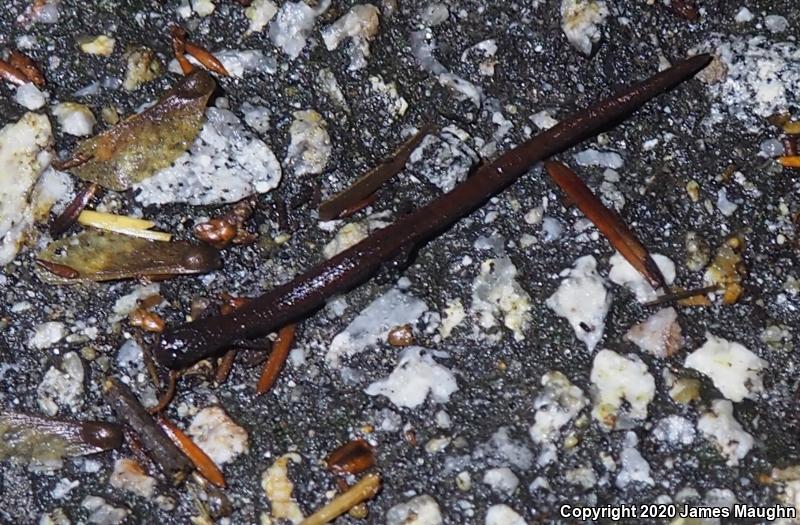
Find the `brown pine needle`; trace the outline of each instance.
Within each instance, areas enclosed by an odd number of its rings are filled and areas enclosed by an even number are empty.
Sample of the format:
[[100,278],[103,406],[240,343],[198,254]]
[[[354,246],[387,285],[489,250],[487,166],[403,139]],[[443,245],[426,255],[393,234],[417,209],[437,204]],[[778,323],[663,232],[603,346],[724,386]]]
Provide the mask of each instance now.
[[45,83],[45,78],[32,59],[18,51],[12,50],[9,54],[8,62],[14,67],[18,69],[29,81],[39,87],[43,87]]
[[602,202],[574,172],[563,164],[551,161],[545,163],[546,170],[551,179],[556,183],[609,241],[612,246],[640,273],[645,277],[654,288],[666,288],[665,280],[660,270],[637,237],[613,210],[606,207]]
[[335,498],[314,513],[303,520],[299,525],[323,525],[329,523],[349,510],[357,505],[374,497],[380,489],[381,485],[381,475],[374,473],[366,475],[357,483],[345,492]]
[[782,166],[790,168],[800,168],[800,156],[795,155],[791,156],[782,156],[777,158],[777,160]]
[[223,473],[208,455],[187,435],[177,426],[162,416],[158,420],[158,424],[170,438],[177,447],[189,458],[199,473],[207,480],[214,485],[223,489],[226,485]]
[[0,60],[0,78],[12,83],[19,85],[29,82],[29,80],[23,72],[9,63],[3,60]]
[[203,47],[188,41],[184,41],[185,51],[193,57],[207,69],[220,75],[226,76],[230,76],[230,75],[224,66],[213,54]]
[[366,200],[386,182],[403,170],[411,154],[419,145],[426,136],[436,130],[436,125],[429,123],[422,126],[419,131],[408,139],[386,160],[372,169],[347,188],[320,205],[319,210],[320,219],[325,221],[339,218],[348,210],[352,209]]
[[295,338],[295,324],[289,324],[279,330],[277,338],[273,345],[272,350],[259,378],[256,389],[257,395],[265,393],[273,387],[288,356],[292,344]]

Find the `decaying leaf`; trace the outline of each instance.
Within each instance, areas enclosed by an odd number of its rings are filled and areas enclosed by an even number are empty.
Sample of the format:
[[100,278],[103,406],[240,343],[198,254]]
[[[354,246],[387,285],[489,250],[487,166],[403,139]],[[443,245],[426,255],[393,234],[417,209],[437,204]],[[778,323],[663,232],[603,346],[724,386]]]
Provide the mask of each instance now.
[[120,447],[122,440],[122,429],[113,423],[84,421],[69,421],[7,411],[2,411],[0,415],[0,458],[13,457],[28,462],[47,464],[58,462],[63,458],[93,454]]
[[162,97],[155,105],[122,121],[104,132],[80,143],[72,153],[72,159],[87,159],[71,169],[71,173],[78,177],[116,191],[123,191],[153,175],[157,171],[169,166],[190,147],[202,127],[205,107],[216,86],[215,82],[206,71],[196,70],[182,80]]
[[[220,267],[219,251],[209,246],[192,244],[186,241],[162,242],[100,230],[86,230],[75,235],[52,242],[38,256],[41,268],[37,273],[43,281],[53,284],[65,284],[86,281],[103,281],[147,277],[159,277],[209,272]],[[52,268],[59,268],[58,274],[52,272]]]

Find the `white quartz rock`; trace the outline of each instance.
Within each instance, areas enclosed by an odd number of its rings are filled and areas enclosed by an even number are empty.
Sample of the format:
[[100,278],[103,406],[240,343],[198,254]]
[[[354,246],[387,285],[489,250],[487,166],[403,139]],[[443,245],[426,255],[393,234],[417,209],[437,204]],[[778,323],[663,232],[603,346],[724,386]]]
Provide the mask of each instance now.
[[33,348],[39,350],[48,348],[63,339],[66,335],[66,331],[64,323],[56,321],[49,321],[39,324],[28,341],[28,345]]
[[245,429],[235,423],[220,406],[212,406],[203,409],[195,415],[188,429],[188,433],[195,441],[198,446],[219,466],[230,462],[243,453],[249,450],[248,435]]
[[572,45],[583,54],[587,56],[591,55],[594,44],[598,42],[602,35],[600,28],[609,14],[608,8],[605,2],[600,0],[561,0],[562,30]]
[[481,88],[449,71],[445,66],[434,57],[433,52],[435,48],[435,40],[431,38],[431,43],[427,42],[429,35],[427,30],[413,31],[410,37],[410,44],[412,52],[419,66],[425,71],[435,76],[441,85],[449,88],[458,93],[464,98],[471,100],[478,107],[480,108],[483,95]]
[[0,267],[13,260],[31,228],[39,211],[31,202],[31,195],[40,176],[51,159],[46,151],[52,141],[52,134],[49,120],[46,116],[33,113],[26,113],[18,121],[7,124],[0,131]]
[[501,504],[497,504],[490,507],[487,511],[485,521],[485,525],[527,525],[527,523],[522,516],[507,505]]
[[743,429],[739,422],[734,419],[732,401],[720,399],[712,402],[711,411],[704,414],[698,420],[698,430],[707,437],[713,439],[720,450],[727,458],[727,465],[732,466],[737,465],[739,461],[747,455],[754,443],[753,437]]
[[369,43],[377,33],[379,24],[379,10],[371,4],[356,4],[348,12],[333,23],[325,28],[321,32],[323,40],[328,50],[335,50],[343,39],[351,39],[350,62],[349,70],[356,70],[366,66],[366,60],[370,55]]
[[415,324],[428,309],[425,302],[396,288],[392,288],[384,294],[371,302],[343,331],[334,337],[326,356],[326,360],[331,366],[338,368],[343,357],[351,356],[361,352],[377,344],[382,340],[386,340],[388,333],[393,327],[408,324]]
[[260,32],[274,17],[278,10],[277,5],[271,0],[254,0],[245,10],[245,16],[250,20],[250,24],[247,33]]
[[36,110],[42,108],[45,104],[47,99],[46,96],[35,84],[29,82],[19,86],[16,90],[14,100],[19,104],[29,110]]
[[[609,279],[616,284],[623,286],[627,288],[634,293],[639,302],[645,302],[655,300],[658,296],[656,292],[641,273],[634,268],[624,257],[617,252],[609,260],[611,267],[609,274]],[[667,285],[671,285],[674,281],[676,276],[675,264],[667,257],[657,253],[651,255],[653,261],[660,270]]]
[[63,102],[54,106],[52,111],[54,116],[57,118],[60,126],[65,133],[76,136],[91,136],[96,120],[90,109],[85,105],[72,102]]
[[465,180],[474,166],[480,158],[471,145],[472,139],[468,133],[453,124],[442,129],[439,133],[427,135],[416,149],[411,153],[407,167],[407,172],[422,175],[444,192],[449,192],[459,183]]
[[455,377],[451,371],[434,360],[431,351],[420,347],[410,346],[401,352],[398,363],[395,368],[388,377],[370,384],[364,391],[369,395],[384,395],[398,407],[414,408],[422,404],[430,393],[432,400],[437,403],[445,403],[458,388]]
[[121,507],[116,507],[110,504],[104,499],[98,496],[87,496],[81,501],[81,506],[89,512],[88,523],[96,525],[117,525],[123,523],[126,519],[130,512],[127,508]]
[[706,332],[707,342],[687,357],[684,364],[688,368],[692,368],[711,378],[716,388],[727,398],[735,402],[739,402],[746,398],[754,398],[763,388],[760,372],[768,363],[742,345],[711,334]]
[[539,465],[545,465],[556,459],[556,449],[555,442],[559,437],[561,429],[581,411],[587,404],[587,400],[582,390],[571,383],[565,375],[557,371],[552,371],[543,375],[541,382],[543,388],[534,401],[533,407],[536,411],[534,418],[534,423],[529,430],[532,440],[542,446],[542,451],[538,460]]
[[574,268],[563,270],[560,275],[564,278],[556,292],[547,299],[546,305],[558,315],[567,319],[572,327],[578,339],[585,343],[589,351],[593,350],[602,337],[604,329],[604,323],[611,301],[611,295],[604,285],[604,281],[598,274],[596,270],[596,259],[592,256],[585,256],[576,260]]
[[[592,383],[596,390],[592,413],[595,419],[607,430],[615,429],[623,418],[627,426],[631,420],[643,420],[647,418],[648,405],[655,395],[655,382],[653,377],[648,371],[646,364],[640,361],[637,356],[625,357],[613,351],[604,349],[597,353],[594,359],[590,377]],[[628,407],[627,413],[621,415],[619,412],[625,402]]]
[[330,5],[330,0],[321,0],[315,9],[304,2],[287,2],[283,4],[275,17],[270,21],[269,35],[273,44],[278,47],[294,61],[301,53],[313,28],[316,17],[324,13]]
[[657,357],[663,358],[670,357],[680,350],[682,343],[681,328],[677,320],[677,312],[673,307],[664,308],[653,314],[644,321],[635,325],[625,334],[624,339],[633,342],[641,349]]
[[[262,475],[261,485],[270,504],[270,514],[266,523],[272,523],[271,519],[282,520],[287,520],[294,524],[300,523],[304,517],[303,513],[293,495],[294,484],[288,476],[288,462],[299,464],[303,460],[297,453],[288,453],[279,457]],[[262,514],[262,523],[265,523],[264,517]]]
[[650,475],[650,466],[636,447],[638,440],[634,432],[627,432],[625,438],[620,456],[621,469],[617,475],[615,483],[618,488],[625,489],[630,483],[637,483],[649,485],[654,485],[654,481]]
[[80,357],[74,352],[68,352],[63,357],[59,367],[52,366],[47,371],[37,389],[37,403],[44,413],[50,416],[56,415],[59,411],[59,407],[67,408],[73,413],[77,413],[83,405],[84,382],[84,368]]
[[483,482],[491,487],[496,492],[510,496],[515,492],[519,484],[519,479],[509,467],[499,467],[495,468],[489,469],[484,473]]
[[444,521],[437,501],[430,495],[425,494],[417,496],[404,503],[395,505],[388,510],[386,514],[386,525],[441,525]]
[[326,258],[329,259],[351,247],[364,239],[368,236],[369,230],[368,226],[362,222],[353,222],[345,225],[338,231],[334,238],[323,247],[323,253]]
[[330,138],[327,129],[327,124],[319,113],[314,110],[294,111],[294,120],[290,127],[290,144],[284,161],[287,167],[293,171],[295,175],[299,176],[307,173],[312,174],[321,174],[328,162],[332,149]]
[[116,460],[113,471],[109,480],[109,484],[115,488],[125,490],[142,497],[147,498],[151,498],[155,492],[156,484],[156,480],[146,474],[141,465],[134,460],[129,458],[121,458]]
[[488,259],[481,264],[480,272],[472,284],[472,303],[471,308],[473,315],[477,316],[480,326],[487,329],[496,325],[496,320],[502,317],[504,326],[513,332],[515,340],[520,341],[525,339],[524,332],[529,326],[531,319],[530,311],[531,307],[530,296],[522,287],[517,280],[517,270],[509,257],[501,257],[496,259]]
[[234,113],[226,109],[211,107],[206,110],[207,120],[190,149],[179,157],[173,164],[134,186],[136,200],[145,205],[183,202],[195,205],[218,204],[235,202],[256,193],[265,193],[277,187],[281,179],[281,169],[280,164],[271,149],[251,132]]

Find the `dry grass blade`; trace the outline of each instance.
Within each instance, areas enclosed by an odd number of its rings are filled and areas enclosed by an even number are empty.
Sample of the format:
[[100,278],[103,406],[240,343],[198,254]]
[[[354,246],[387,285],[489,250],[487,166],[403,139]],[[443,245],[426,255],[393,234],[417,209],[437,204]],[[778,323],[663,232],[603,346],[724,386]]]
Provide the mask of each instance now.
[[359,210],[358,205],[366,200],[387,181],[399,173],[405,166],[411,154],[427,135],[435,131],[436,126],[430,123],[423,126],[420,130],[407,140],[393,153],[391,157],[364,175],[349,187],[320,205],[319,214],[321,220],[332,220],[340,217],[347,211],[351,209]]
[[295,324],[290,324],[280,329],[278,335],[271,352],[258,381],[256,390],[258,396],[270,390],[275,383],[284,364],[288,356],[292,344],[295,338]]
[[571,169],[558,162],[546,162],[545,166],[549,176],[567,195],[592,222],[618,252],[638,271],[647,279],[654,288],[666,288],[665,279],[646,249],[634,234],[614,211],[606,207],[602,202]]
[[199,473],[207,480],[215,486],[224,488],[226,485],[223,473],[208,455],[178,427],[164,417],[160,417],[157,422],[161,428],[169,437],[178,448],[189,458]]
[[329,523],[349,510],[359,504],[370,499],[376,495],[381,486],[381,478],[379,474],[367,474],[357,483],[345,492],[335,498],[314,513],[303,520],[299,525],[323,525]]

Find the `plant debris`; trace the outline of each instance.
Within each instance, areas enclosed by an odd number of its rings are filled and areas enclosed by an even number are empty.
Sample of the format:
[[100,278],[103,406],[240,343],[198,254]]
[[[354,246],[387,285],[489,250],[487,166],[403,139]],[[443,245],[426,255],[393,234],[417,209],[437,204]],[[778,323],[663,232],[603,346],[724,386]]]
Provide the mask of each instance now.
[[381,476],[378,474],[367,474],[357,483],[350,488],[344,493],[337,496],[330,502],[302,521],[299,525],[323,525],[329,523],[339,516],[347,512],[352,508],[359,504],[372,498],[377,494],[381,486]]
[[287,358],[293,342],[295,338],[295,324],[290,324],[279,330],[277,338],[272,346],[272,349],[259,378],[256,389],[258,395],[268,392],[274,385]]
[[647,250],[635,235],[615,212],[606,207],[599,198],[595,196],[582,180],[571,170],[564,165],[556,162],[548,162],[544,165],[549,176],[567,195],[608,240],[613,247],[638,271],[644,276],[653,287],[666,289],[666,283],[661,271]]
[[[189,243],[185,241],[162,242],[99,230],[85,230],[75,235],[52,242],[39,253],[37,261],[46,271],[39,271],[38,275],[45,282],[52,284],[69,284],[86,281],[104,281],[140,278],[158,278],[208,272],[218,269],[221,264],[218,251],[209,246]],[[61,269],[54,273],[54,268]]]
[[119,448],[122,443],[122,429],[117,424],[97,421],[71,421],[2,410],[0,414],[0,460],[10,457],[47,465],[62,458],[89,455]]
[[161,416],[158,420],[159,425],[175,444],[192,462],[197,470],[203,477],[214,485],[218,487],[224,488],[226,484],[223,473],[219,468],[199,446],[187,435],[173,423]]
[[103,384],[103,395],[120,420],[125,421],[135,433],[144,450],[153,461],[167,477],[172,484],[177,485],[184,481],[188,473],[194,469],[190,461],[165,432],[151,417],[127,385],[115,378],[109,376]]
[[362,203],[372,195],[385,183],[403,170],[411,154],[420,144],[427,135],[435,132],[436,128],[433,124],[426,124],[407,140],[386,160],[368,172],[346,189],[338,193],[320,205],[319,210],[320,220],[326,221],[345,217],[360,209],[358,203]]
[[133,185],[150,177],[159,170],[169,166],[188,149],[198,134],[203,123],[205,107],[217,84],[205,71],[197,70],[182,80],[170,90],[153,106],[124,120],[100,134],[81,142],[65,162],[71,173],[84,180],[96,183],[113,191],[125,191]]
[[337,474],[342,475],[350,474],[355,475],[365,471],[371,468],[375,465],[375,454],[371,445],[362,439],[357,439],[348,442],[334,450],[328,457],[326,461],[327,468]]

